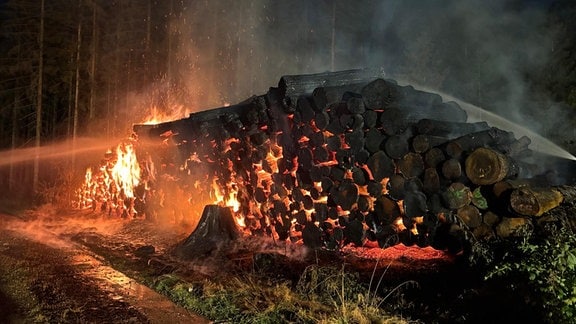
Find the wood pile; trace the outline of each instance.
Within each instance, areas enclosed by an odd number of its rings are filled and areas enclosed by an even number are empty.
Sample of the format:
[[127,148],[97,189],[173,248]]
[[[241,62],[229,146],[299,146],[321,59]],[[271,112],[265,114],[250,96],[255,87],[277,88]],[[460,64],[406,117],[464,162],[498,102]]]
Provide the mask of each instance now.
[[337,249],[347,244],[388,246],[402,242],[407,245],[431,246],[458,252],[469,242],[478,239],[519,235],[533,226],[538,218],[565,201],[574,199],[574,190],[566,186],[555,186],[547,170],[530,160],[535,154],[529,147],[530,139],[526,137],[516,138],[512,132],[492,127],[484,122],[468,123],[466,111],[453,101],[445,102],[440,95],[423,91],[385,79],[380,71],[353,70],[334,73],[282,77],[277,87],[270,88],[266,95],[253,97],[240,104],[193,114],[187,119],[155,125],[135,125],[134,130],[143,142],[169,138],[173,146],[170,157],[163,156],[164,165],[177,165],[172,171],[166,168],[161,172],[172,172],[185,183],[192,199],[204,196],[216,186],[224,197],[234,197],[240,205],[234,213],[242,230],[253,235],[267,235],[279,240],[301,241],[311,248]]

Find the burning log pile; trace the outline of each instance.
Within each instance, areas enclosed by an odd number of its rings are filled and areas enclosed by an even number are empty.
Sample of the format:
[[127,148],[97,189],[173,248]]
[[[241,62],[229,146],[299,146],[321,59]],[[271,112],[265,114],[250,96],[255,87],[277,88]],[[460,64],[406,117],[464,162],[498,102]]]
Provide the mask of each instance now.
[[[468,123],[466,111],[453,101],[445,102],[441,96],[385,80],[379,71],[355,70],[311,75],[285,76],[264,95],[253,97],[239,104],[191,114],[189,118],[153,125],[135,125],[134,130],[139,139],[139,150],[150,153],[159,172],[187,193],[187,200],[176,203],[196,205],[210,203],[230,207],[232,215],[209,206],[200,222],[229,223],[218,221],[219,217],[233,217],[240,231],[253,235],[265,235],[281,241],[300,241],[312,248],[338,249],[350,243],[359,246],[370,245],[384,247],[400,243],[460,251],[469,240],[517,235],[532,226],[538,218],[567,199],[572,200],[575,194],[571,187],[552,187],[545,170],[527,160],[535,153],[529,149],[530,139],[526,137],[516,139],[513,133],[492,127],[484,122]],[[206,229],[215,226],[200,224],[202,234],[192,233],[187,242],[200,242],[198,235],[210,236]],[[223,236],[235,237],[234,229],[227,229]],[[149,188],[160,187],[159,182],[146,184]]]

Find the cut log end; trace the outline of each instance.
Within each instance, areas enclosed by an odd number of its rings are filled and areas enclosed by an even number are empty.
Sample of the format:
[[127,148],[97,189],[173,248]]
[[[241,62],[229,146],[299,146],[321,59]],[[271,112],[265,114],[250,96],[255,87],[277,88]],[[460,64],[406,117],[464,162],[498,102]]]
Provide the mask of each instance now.
[[505,156],[495,151],[485,148],[478,148],[467,157],[465,164],[466,170],[466,174],[473,183],[479,185],[489,185],[500,181],[506,178],[509,172],[508,162]]
[[510,198],[510,203],[514,211],[522,215],[529,216],[535,216],[537,217],[554,208],[561,204],[563,200],[563,195],[558,191],[550,188],[542,189],[535,189],[524,187],[525,188],[520,188],[513,191]]

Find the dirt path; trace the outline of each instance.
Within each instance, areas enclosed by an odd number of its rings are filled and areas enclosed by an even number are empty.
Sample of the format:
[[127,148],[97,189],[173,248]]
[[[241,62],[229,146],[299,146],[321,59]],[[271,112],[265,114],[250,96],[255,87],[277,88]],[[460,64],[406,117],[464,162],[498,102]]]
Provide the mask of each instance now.
[[[165,297],[140,284],[104,263],[101,258],[80,245],[61,238],[52,237],[49,244],[40,243],[47,238],[30,237],[30,231],[26,229],[23,222],[20,232],[18,227],[1,220],[0,225],[0,322],[5,323],[35,322],[44,323],[67,322],[112,323],[205,323],[209,321],[177,306]],[[5,220],[8,216],[0,215]]]

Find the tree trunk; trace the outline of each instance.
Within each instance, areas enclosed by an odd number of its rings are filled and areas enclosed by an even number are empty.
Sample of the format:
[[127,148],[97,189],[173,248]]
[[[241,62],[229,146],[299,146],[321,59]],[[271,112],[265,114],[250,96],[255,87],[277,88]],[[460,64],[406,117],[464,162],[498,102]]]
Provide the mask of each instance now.
[[76,56],[75,63],[76,67],[75,76],[75,84],[74,107],[73,129],[72,146],[72,166],[74,169],[75,163],[75,158],[76,140],[78,135],[79,103],[79,96],[80,74],[80,61],[81,41],[81,37],[82,25],[80,15],[81,4],[81,0],[78,1],[79,16],[77,28],[77,39]]
[[[90,88],[89,111],[89,119],[92,120],[95,116],[95,88],[96,58],[97,32],[97,27],[96,25],[97,21],[96,4],[94,1],[92,4],[92,35],[91,50],[90,73]],[[148,16],[148,26],[150,23],[150,19]],[[79,53],[79,47],[78,50]]]
[[38,73],[37,92],[36,111],[36,123],[35,146],[36,150],[34,162],[33,175],[33,190],[36,194],[39,182],[39,152],[41,143],[42,125],[42,108],[43,68],[44,60],[43,62],[44,48],[44,29],[45,1],[41,0],[40,21],[38,43],[39,41],[39,52],[38,56],[39,60]]

